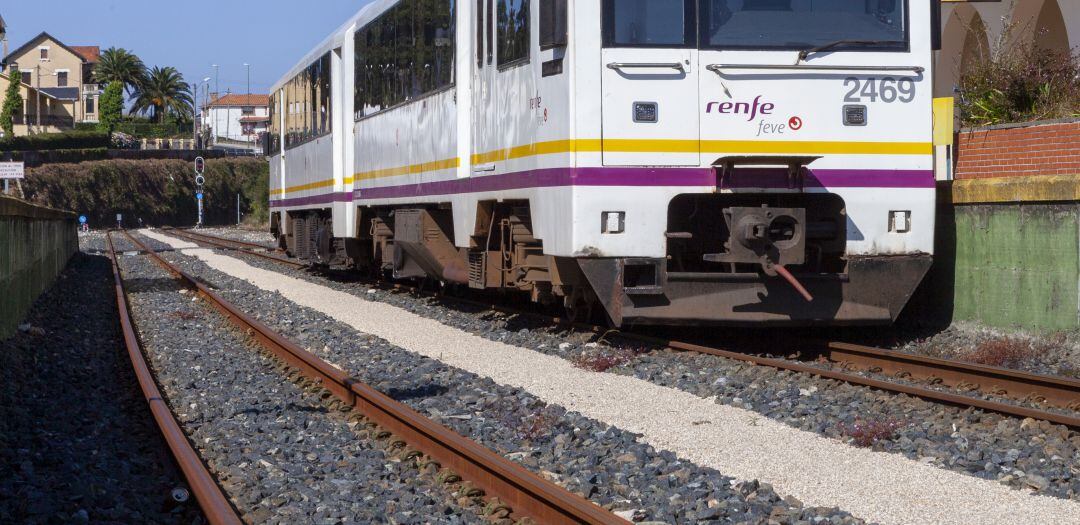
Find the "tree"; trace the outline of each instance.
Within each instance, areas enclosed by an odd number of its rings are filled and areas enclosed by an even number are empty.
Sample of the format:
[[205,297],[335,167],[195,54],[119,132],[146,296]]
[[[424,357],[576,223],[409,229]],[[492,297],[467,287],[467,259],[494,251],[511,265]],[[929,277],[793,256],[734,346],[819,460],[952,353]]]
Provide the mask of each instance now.
[[141,60],[135,55],[125,49],[112,47],[102,52],[98,62],[93,71],[93,76],[96,82],[104,84],[119,83],[130,94],[138,90],[145,80],[146,68]]
[[13,120],[14,116],[21,113],[23,109],[23,101],[20,91],[21,76],[17,66],[13,66],[10,71],[9,76],[9,83],[0,113],[0,129],[2,129],[6,137],[14,137]]
[[152,118],[155,122],[162,123],[166,121],[166,116],[173,115],[180,119],[190,119],[194,111],[194,102],[190,85],[184,81],[182,75],[173,67],[155,67],[147,73],[144,83],[135,93],[135,101],[132,107],[132,113],[150,113]]
[[116,81],[109,83],[101,97],[99,103],[99,109],[100,113],[99,122],[99,127],[104,131],[111,132],[121,120],[124,102],[123,91],[123,83]]

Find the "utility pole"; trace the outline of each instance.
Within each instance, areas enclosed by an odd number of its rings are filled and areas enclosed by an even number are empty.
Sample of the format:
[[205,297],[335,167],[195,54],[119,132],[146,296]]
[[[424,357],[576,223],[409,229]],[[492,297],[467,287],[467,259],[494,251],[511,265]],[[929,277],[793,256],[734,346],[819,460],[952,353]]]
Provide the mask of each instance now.
[[37,133],[42,133],[41,112],[41,107],[40,76],[41,67],[40,64],[35,67],[35,85],[37,103],[36,104],[36,119]]
[[214,73],[215,93],[219,98],[221,94],[219,87],[219,65],[213,63]]
[[[251,93],[250,84],[250,67],[251,67],[249,63],[243,63],[247,71],[247,96],[245,101],[246,105],[250,103],[250,97]],[[243,116],[243,109],[241,109],[241,120]],[[243,126],[241,123],[241,130],[243,130]],[[243,108],[243,106],[240,107]]]

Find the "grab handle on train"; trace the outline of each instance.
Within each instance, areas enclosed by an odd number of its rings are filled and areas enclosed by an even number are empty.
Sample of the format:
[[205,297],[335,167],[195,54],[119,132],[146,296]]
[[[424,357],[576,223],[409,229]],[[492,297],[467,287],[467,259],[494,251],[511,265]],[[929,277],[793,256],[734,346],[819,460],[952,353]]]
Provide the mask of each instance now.
[[609,69],[616,70],[634,68],[661,69],[673,69],[685,72],[685,67],[681,62],[663,63],[633,63],[614,62],[606,64]]

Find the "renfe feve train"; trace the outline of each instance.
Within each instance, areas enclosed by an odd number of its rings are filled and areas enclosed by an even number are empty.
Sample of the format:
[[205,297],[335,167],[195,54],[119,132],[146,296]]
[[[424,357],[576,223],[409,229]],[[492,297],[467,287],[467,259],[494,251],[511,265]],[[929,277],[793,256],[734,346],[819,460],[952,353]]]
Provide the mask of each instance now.
[[272,230],[292,255],[318,263],[346,264],[399,278],[428,278],[467,287],[517,291],[537,302],[561,303],[573,311],[599,305],[613,324],[836,325],[891,323],[932,264],[935,190],[932,155],[932,55],[939,24],[937,1],[920,0],[376,0],[302,59],[272,90],[272,123],[266,146],[271,165]]

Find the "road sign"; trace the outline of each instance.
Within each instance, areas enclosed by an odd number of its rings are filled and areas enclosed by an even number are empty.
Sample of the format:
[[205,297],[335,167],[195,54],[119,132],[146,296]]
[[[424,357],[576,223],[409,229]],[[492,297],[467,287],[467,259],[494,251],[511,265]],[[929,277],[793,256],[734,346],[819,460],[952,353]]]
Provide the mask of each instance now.
[[25,168],[23,162],[0,162],[0,179],[23,179],[25,176]]
[[205,170],[205,161],[203,157],[200,156],[195,158],[195,173],[198,175],[202,175]]
[[203,193],[200,192],[196,194],[198,200],[202,200],[203,198]]
[[78,219],[79,219],[80,224],[84,224],[88,221],[87,220],[86,216],[82,215],[80,215]]

